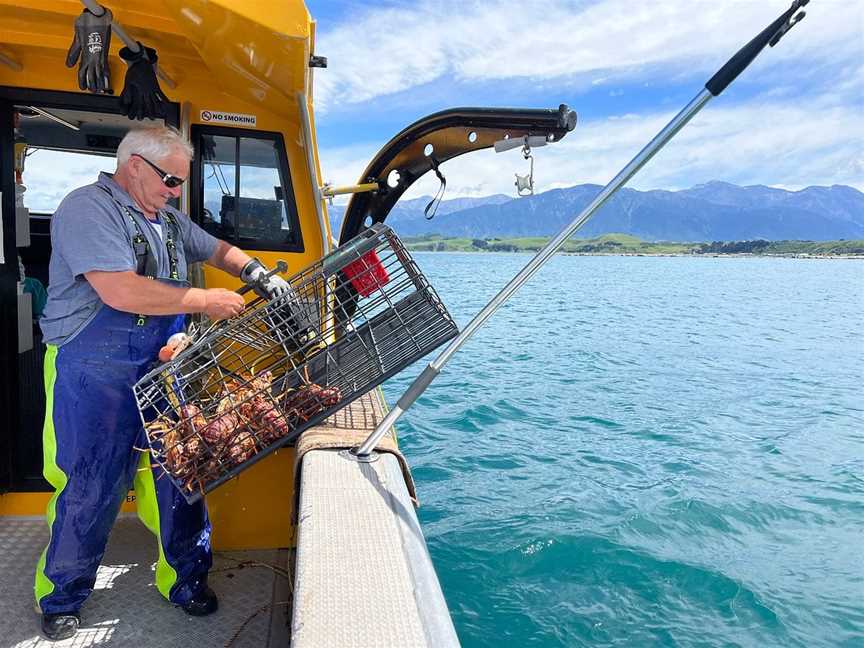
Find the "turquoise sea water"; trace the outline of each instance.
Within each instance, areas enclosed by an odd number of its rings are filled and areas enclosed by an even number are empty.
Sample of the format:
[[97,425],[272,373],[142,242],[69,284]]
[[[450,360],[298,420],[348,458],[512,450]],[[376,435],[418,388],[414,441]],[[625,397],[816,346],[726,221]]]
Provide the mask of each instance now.
[[[418,514],[463,646],[864,646],[864,262],[751,258],[556,257],[545,268],[469,342],[397,426],[402,446],[413,466],[422,505]],[[414,255],[462,327],[530,257],[522,254],[426,254]],[[425,361],[385,384],[387,400],[394,402]]]

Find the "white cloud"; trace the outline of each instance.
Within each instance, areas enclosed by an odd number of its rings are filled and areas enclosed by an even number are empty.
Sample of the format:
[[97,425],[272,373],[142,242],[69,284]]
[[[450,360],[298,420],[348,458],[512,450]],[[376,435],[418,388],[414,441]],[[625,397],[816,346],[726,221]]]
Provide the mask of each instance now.
[[[345,23],[329,30],[323,25],[316,48],[331,61],[327,71],[316,76],[316,95],[320,112],[334,103],[356,103],[405,90],[437,80],[503,80],[520,78],[538,81],[557,78],[587,85],[625,78],[650,78],[662,73],[667,79],[689,72],[709,73],[790,5],[788,0],[723,2],[682,0],[665,0],[661,3],[630,0],[602,0],[591,4],[560,0],[506,0],[467,3],[450,0],[427,0],[405,8],[373,9],[359,15],[347,16]],[[863,0],[823,0],[808,6],[808,17],[775,49],[765,53],[747,74],[760,74],[783,62],[785,75],[794,76],[798,70],[789,71],[790,61],[799,60],[803,63],[860,61],[864,46],[861,39],[864,10]]]
[[[335,104],[355,104],[424,86],[423,93],[447,92],[454,82],[481,82],[495,104],[495,89],[514,80],[547,88],[609,87],[609,96],[621,96],[620,81],[648,86],[686,81],[696,93],[703,82],[734,52],[790,5],[788,0],[709,1],[667,0],[663,2],[543,0],[456,3],[450,0],[422,0],[408,8],[373,9],[345,18],[345,24],[319,31],[319,51],[329,57],[330,69],[316,76],[319,112]],[[821,0],[807,6],[807,17],[774,49],[767,49],[744,76],[751,83],[746,93],[728,93],[711,104],[631,182],[638,188],[682,188],[717,178],[738,183],[800,187],[815,184],[846,183],[864,190],[864,38],[864,0]],[[562,142],[535,152],[535,177],[538,191],[586,182],[605,184],[667,123],[679,106],[659,102],[637,114],[620,114],[584,121]],[[485,195],[499,192],[514,195],[514,173],[527,173],[527,164],[516,151],[499,155],[486,151],[463,156],[445,164],[448,197]],[[320,151],[326,178],[338,184],[354,183],[382,141]],[[407,197],[436,193],[438,181],[428,173],[408,192]],[[755,89],[762,89],[758,98],[741,100]],[[524,105],[536,104],[526,93]]]
[[[764,184],[798,188],[811,185],[848,184],[864,190],[864,123],[859,107],[843,105],[833,96],[825,96],[802,103],[783,102],[772,98],[755,100],[742,105],[724,105],[722,97],[708,104],[628,185],[643,189],[677,189],[712,180],[724,180],[740,184]],[[585,183],[605,184],[673,118],[675,112],[652,112],[647,114],[616,116],[581,123],[562,142],[534,150],[536,191]],[[447,198],[501,193],[515,195],[514,173],[526,174],[529,168],[517,149],[500,155],[488,150],[457,157],[441,166],[447,180]],[[371,144],[339,149],[322,149],[321,155],[326,177],[340,184],[354,183],[378,147]],[[434,193],[439,185],[433,174],[427,174],[406,193],[407,198]]]

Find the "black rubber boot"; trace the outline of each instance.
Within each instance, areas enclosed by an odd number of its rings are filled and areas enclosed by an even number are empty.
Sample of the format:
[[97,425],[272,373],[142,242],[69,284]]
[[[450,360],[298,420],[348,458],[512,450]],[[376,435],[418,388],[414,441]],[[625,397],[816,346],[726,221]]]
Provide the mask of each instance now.
[[70,614],[43,614],[41,625],[43,634],[49,639],[53,641],[57,641],[69,638],[75,635],[80,625],[80,618],[78,614]]
[[186,613],[192,616],[205,616],[215,612],[218,608],[218,600],[216,595],[210,587],[206,587],[186,603],[181,606]]

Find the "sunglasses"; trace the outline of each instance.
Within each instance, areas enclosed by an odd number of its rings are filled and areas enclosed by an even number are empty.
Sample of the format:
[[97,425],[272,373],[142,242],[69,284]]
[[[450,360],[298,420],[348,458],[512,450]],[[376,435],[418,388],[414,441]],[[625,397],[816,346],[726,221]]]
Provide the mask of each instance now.
[[160,177],[164,185],[169,188],[174,188],[178,187],[184,183],[186,179],[178,177],[166,172],[149,160],[139,154],[131,154],[147,163]]

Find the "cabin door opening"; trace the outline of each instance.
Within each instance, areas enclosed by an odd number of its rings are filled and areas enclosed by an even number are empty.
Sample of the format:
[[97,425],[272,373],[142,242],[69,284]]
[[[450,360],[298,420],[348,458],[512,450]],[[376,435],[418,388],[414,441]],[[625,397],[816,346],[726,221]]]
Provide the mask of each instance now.
[[[0,285],[4,316],[2,324],[6,329],[0,349],[0,374],[4,383],[0,435],[0,492],[8,490],[30,492],[51,489],[42,476],[42,430],[45,412],[44,372],[43,367],[45,348],[38,323],[49,283],[49,264],[52,247],[50,233],[51,218],[58,204],[73,189],[95,182],[100,171],[114,172],[117,146],[127,131],[142,124],[119,114],[117,97],[0,88],[0,187],[3,211],[3,258],[0,264]],[[177,125],[179,112],[173,104],[169,123]]]

